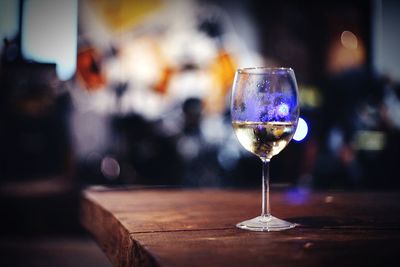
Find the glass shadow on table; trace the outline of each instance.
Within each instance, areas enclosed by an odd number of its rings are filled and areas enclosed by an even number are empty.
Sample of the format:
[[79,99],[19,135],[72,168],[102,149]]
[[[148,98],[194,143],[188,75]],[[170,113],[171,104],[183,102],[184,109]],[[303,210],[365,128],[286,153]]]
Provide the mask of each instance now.
[[297,224],[297,227],[305,228],[318,229],[324,229],[328,228],[332,229],[339,228],[343,229],[344,228],[348,229],[351,228],[363,228],[371,226],[370,222],[357,218],[340,217],[330,216],[306,216],[302,217],[298,217],[286,218],[284,219]]

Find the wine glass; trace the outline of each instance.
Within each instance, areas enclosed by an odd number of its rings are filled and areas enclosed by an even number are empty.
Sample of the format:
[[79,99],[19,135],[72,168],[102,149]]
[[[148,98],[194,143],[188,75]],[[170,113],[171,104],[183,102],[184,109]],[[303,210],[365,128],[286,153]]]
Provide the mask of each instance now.
[[299,116],[298,90],[294,72],[291,68],[270,68],[258,67],[256,68],[246,68],[238,69],[233,83],[231,105],[231,116],[233,128],[238,140],[243,147],[250,152],[256,155],[261,159],[263,167],[262,172],[262,208],[261,215],[252,219],[241,222],[236,225],[239,228],[254,231],[279,231],[294,228],[295,224],[277,218],[271,215],[269,197],[269,165],[271,158],[279,153],[291,141],[296,129]]

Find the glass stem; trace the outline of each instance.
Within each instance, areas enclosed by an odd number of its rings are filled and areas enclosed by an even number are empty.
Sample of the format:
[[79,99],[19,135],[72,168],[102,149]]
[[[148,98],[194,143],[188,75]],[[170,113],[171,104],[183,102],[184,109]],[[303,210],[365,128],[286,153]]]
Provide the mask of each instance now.
[[269,193],[270,189],[269,184],[269,167],[270,159],[262,158],[261,157],[262,163],[262,208],[261,217],[267,218],[271,216],[270,209]]

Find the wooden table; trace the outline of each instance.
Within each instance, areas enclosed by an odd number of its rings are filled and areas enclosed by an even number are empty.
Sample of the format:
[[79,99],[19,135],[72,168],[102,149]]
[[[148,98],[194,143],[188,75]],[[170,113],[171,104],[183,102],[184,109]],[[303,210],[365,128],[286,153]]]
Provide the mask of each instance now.
[[108,189],[89,189],[84,192],[81,213],[81,221],[84,226],[94,237],[107,256],[115,266],[381,266],[386,265],[395,266],[399,260],[400,244],[400,193],[342,192],[301,192],[273,189],[271,198],[272,212],[275,216],[301,224],[297,227],[289,231],[263,233],[246,231],[235,228],[236,222],[256,216],[260,211],[260,191],[218,190],[207,189],[199,190],[176,189]]

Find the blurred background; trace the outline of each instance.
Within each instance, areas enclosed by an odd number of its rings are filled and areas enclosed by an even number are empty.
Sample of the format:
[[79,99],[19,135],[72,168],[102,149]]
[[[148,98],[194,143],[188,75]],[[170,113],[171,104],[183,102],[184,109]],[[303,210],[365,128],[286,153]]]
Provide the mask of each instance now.
[[[271,162],[271,180],[273,184],[301,194],[314,190],[399,190],[400,182],[396,169],[400,138],[400,28],[400,2],[392,0],[348,1],[300,1],[156,0],[68,0],[0,0],[0,206],[2,210],[0,250],[4,253],[6,266],[25,266],[28,258],[31,266],[109,266],[107,261],[93,242],[85,236],[78,221],[80,191],[88,185],[158,185],[188,187],[221,187],[240,188],[259,187],[261,164],[258,158],[245,151],[234,137],[229,116],[230,92],[235,70],[240,67],[261,66],[291,66],[295,71],[300,93],[301,119],[294,140]],[[17,260],[12,256],[20,253],[31,256]],[[32,236],[29,242],[20,242],[25,235]],[[73,261],[84,256],[88,262]]]

